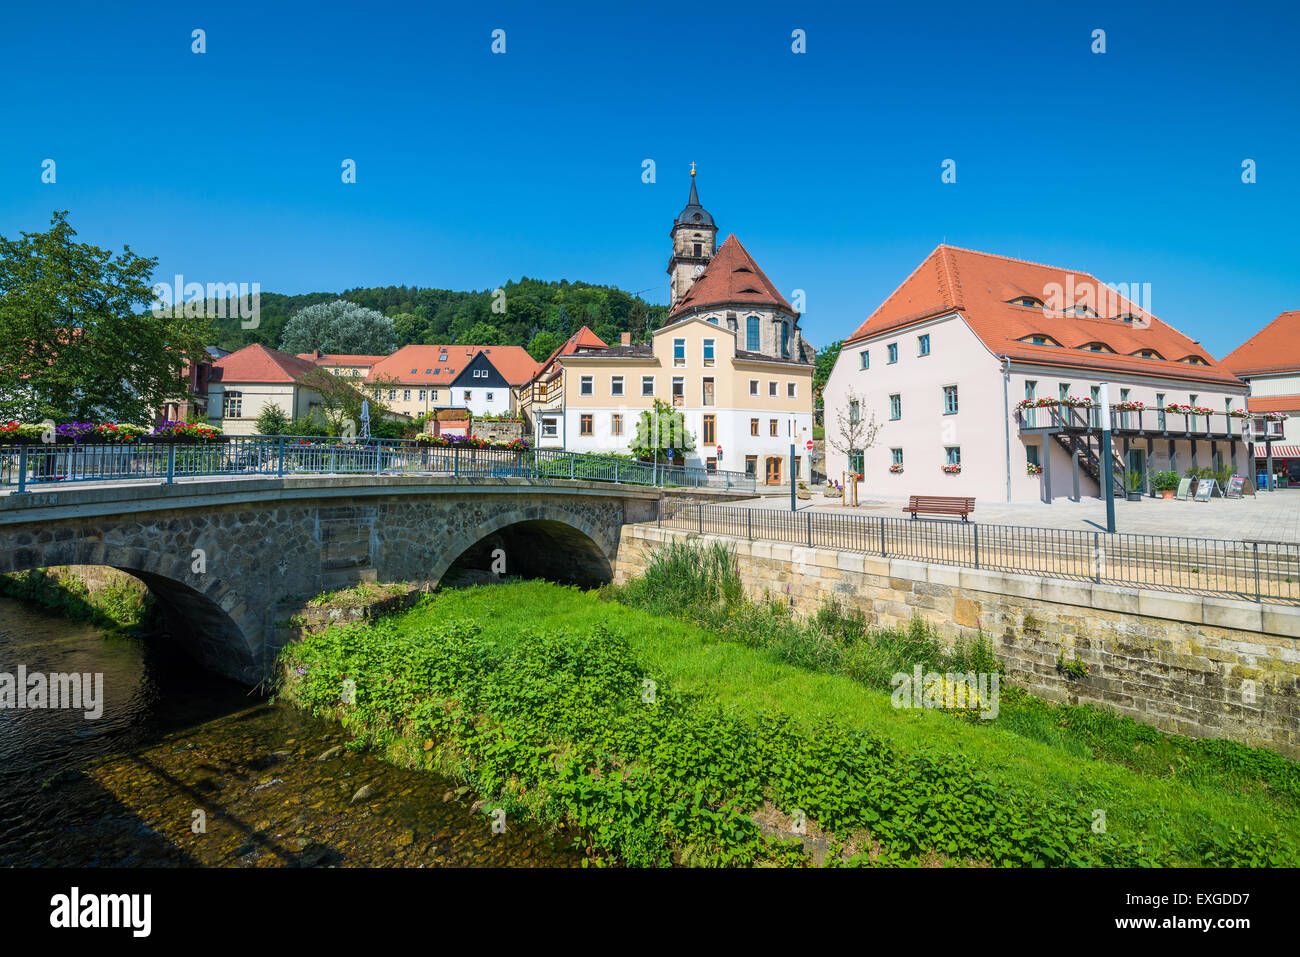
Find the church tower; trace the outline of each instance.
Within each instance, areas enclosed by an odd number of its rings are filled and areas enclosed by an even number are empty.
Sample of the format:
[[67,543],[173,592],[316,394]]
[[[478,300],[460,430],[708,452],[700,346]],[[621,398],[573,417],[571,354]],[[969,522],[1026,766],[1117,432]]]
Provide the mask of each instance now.
[[676,307],[715,254],[717,229],[711,216],[700,204],[695,183],[695,164],[691,163],[691,183],[688,203],[676,219],[670,233],[672,241],[672,254],[667,269],[670,279],[670,311]]

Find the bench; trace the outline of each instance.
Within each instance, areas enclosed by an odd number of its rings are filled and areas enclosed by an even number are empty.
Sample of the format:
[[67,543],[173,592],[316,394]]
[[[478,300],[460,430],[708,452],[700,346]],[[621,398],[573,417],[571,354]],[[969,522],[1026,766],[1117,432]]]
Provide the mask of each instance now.
[[967,517],[973,510],[975,501],[974,497],[926,496],[920,496],[914,495],[909,497],[909,504],[901,510],[911,513],[912,519],[916,519],[917,515],[921,513],[944,515],[961,515],[963,522],[968,521]]

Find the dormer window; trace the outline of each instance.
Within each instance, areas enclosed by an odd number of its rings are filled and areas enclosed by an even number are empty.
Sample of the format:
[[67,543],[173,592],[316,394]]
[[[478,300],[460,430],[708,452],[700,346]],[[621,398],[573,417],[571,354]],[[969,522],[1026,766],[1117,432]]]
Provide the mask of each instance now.
[[1043,334],[1033,334],[1023,338],[1019,341],[1029,344],[1040,346],[1059,347],[1059,343],[1054,340],[1050,337]]
[[1196,355],[1189,355],[1178,361],[1180,361],[1194,365],[1208,365],[1208,362],[1201,357]]
[[1137,318],[1131,313],[1125,313],[1113,317],[1117,321],[1121,321],[1129,323],[1133,323]]
[[1095,352],[1113,352],[1113,350],[1103,343],[1094,341],[1094,342],[1088,343],[1080,347],[1083,350]]
[[1037,308],[1041,308],[1043,304],[1041,301],[1029,296],[1026,296],[1011,300],[1011,304],[1024,307]]
[[1150,349],[1144,349],[1133,354],[1137,356],[1146,359],[1161,359],[1163,358],[1157,351]]
[[1070,307],[1065,310],[1066,314],[1082,317],[1091,318],[1098,318],[1098,314],[1092,309],[1085,305],[1076,305]]

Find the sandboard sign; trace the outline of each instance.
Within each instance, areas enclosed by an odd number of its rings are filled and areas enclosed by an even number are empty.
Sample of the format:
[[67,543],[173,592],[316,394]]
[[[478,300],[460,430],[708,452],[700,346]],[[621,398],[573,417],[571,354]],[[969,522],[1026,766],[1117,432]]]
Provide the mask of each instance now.
[[1227,488],[1224,494],[1224,498],[1241,498],[1243,494],[1244,482],[1244,476],[1238,475],[1234,475],[1229,479]]
[[1217,486],[1217,482],[1213,479],[1201,479],[1198,484],[1195,494],[1195,500],[1200,501],[1209,501]]
[[1179,499],[1190,499],[1192,495],[1192,486],[1193,480],[1189,478],[1184,478],[1180,480],[1175,497]]

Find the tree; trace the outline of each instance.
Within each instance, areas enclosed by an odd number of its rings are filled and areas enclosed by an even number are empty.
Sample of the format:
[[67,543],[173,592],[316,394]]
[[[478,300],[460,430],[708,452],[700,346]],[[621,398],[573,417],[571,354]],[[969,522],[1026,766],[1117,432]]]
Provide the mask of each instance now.
[[457,344],[468,345],[480,345],[491,346],[504,344],[501,332],[496,326],[484,321],[477,321],[457,338]]
[[532,337],[527,346],[527,351],[532,358],[540,362],[546,358],[566,341],[556,333],[542,330]]
[[816,353],[814,369],[813,390],[815,398],[815,414],[819,419],[824,417],[823,390],[842,349],[843,340],[837,340],[825,346]]
[[47,233],[22,233],[16,241],[0,236],[0,418],[35,421],[49,417],[58,421],[101,419],[137,424],[147,422],[165,401],[183,392],[186,363],[206,360],[205,342],[211,331],[209,318],[184,315],[184,310],[144,309],[156,299],[150,281],[158,259],[137,256],[127,245],[115,256],[111,251],[75,241],[76,231],[66,222],[67,211],[55,211]]
[[683,414],[656,398],[652,410],[641,411],[636,426],[636,435],[628,447],[643,460],[654,459],[661,462],[668,461],[666,453],[669,448],[673,450],[672,462],[679,465],[684,464],[686,452],[694,451],[696,447],[694,437],[685,427]]
[[880,428],[873,411],[869,420],[862,417],[862,401],[850,386],[845,397],[846,407],[837,410],[836,432],[828,434],[827,440],[833,449],[847,457],[849,470],[860,472],[854,461],[855,453],[862,453],[874,446]]
[[317,368],[303,375],[299,381],[302,386],[318,394],[321,399],[321,409],[327,433],[331,435],[360,434],[360,415],[363,401],[369,401],[369,410],[372,421],[381,418],[388,408],[377,398],[379,390],[374,388],[369,396],[346,379],[332,374],[321,368]]
[[285,414],[278,404],[272,403],[265,406],[256,419],[256,429],[258,434],[267,435],[275,435],[288,434],[289,421]]
[[304,353],[316,350],[326,354],[388,355],[396,350],[398,341],[393,320],[379,312],[341,298],[329,303],[313,305],[301,309],[291,317],[285,327],[279,348],[290,353]]

